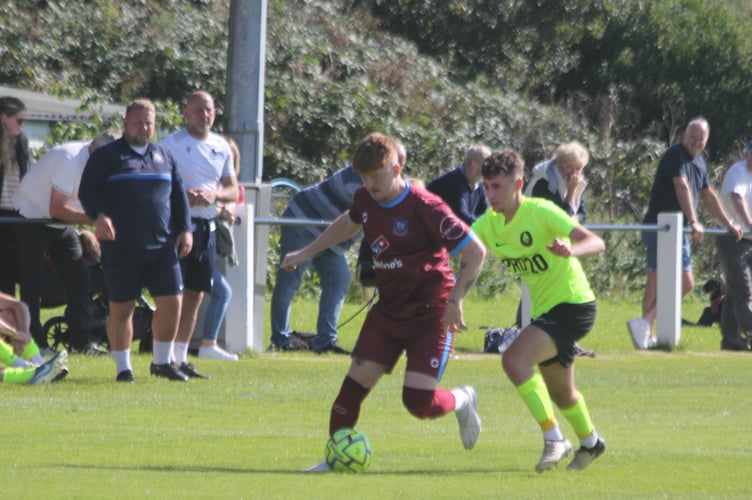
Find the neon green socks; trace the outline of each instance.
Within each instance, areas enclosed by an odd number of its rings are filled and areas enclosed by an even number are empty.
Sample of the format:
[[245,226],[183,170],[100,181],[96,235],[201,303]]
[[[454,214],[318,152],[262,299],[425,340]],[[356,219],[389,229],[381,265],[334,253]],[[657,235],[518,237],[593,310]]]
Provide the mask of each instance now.
[[544,434],[558,426],[553,411],[553,406],[543,379],[540,373],[536,372],[532,377],[517,387],[517,391],[532,415],[539,424]]
[[27,368],[5,368],[3,371],[3,375],[2,380],[4,383],[17,384],[27,384],[30,379],[31,379],[35,372],[35,368],[31,367]]
[[[586,439],[594,435],[593,441],[597,440],[597,436],[594,432],[594,429],[584,397],[578,391],[578,400],[576,404],[569,408],[561,409],[561,412],[573,428],[580,441],[587,447],[587,444],[582,440],[591,441]],[[594,441],[589,447],[594,446]]]

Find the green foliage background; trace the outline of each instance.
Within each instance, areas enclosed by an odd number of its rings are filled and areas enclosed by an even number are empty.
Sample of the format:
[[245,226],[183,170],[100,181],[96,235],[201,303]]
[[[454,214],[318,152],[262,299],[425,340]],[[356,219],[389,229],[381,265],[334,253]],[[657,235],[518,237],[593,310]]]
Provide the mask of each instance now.
[[[638,224],[646,204],[657,160],[693,115],[707,115],[712,127],[709,151],[715,186],[727,165],[738,158],[750,128],[752,49],[749,1],[658,0],[654,1],[597,0],[516,2],[492,0],[359,0],[268,0],[265,112],[264,178],[289,177],[303,185],[317,181],[348,162],[354,142],[375,129],[397,136],[408,146],[408,175],[430,179],[458,164],[467,145],[481,141],[493,148],[512,147],[520,151],[529,167],[550,156],[559,143],[576,138],[591,151],[588,193],[589,223]],[[229,0],[175,0],[120,2],[112,0],[0,0],[3,16],[0,31],[0,83],[80,98],[91,108],[104,101],[125,102],[136,97],[149,97],[159,103],[163,130],[179,127],[181,102],[190,91],[204,87],[215,96],[220,114],[217,124],[220,130],[229,111],[223,108],[226,94]],[[592,280],[599,291],[641,287],[642,254],[636,233],[604,233],[609,249],[605,255],[585,262]],[[113,123],[98,118],[88,123],[65,123],[52,133],[53,143],[88,136]],[[717,270],[711,239],[695,249],[698,282]],[[497,272],[486,276],[489,295],[506,286],[505,278]]]

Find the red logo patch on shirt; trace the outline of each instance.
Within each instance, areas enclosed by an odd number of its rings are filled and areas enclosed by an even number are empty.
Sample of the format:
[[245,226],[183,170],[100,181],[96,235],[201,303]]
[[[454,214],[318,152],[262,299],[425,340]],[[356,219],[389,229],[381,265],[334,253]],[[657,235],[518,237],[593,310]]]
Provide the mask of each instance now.
[[381,235],[372,243],[371,248],[374,255],[379,255],[390,247],[389,243],[385,237]]

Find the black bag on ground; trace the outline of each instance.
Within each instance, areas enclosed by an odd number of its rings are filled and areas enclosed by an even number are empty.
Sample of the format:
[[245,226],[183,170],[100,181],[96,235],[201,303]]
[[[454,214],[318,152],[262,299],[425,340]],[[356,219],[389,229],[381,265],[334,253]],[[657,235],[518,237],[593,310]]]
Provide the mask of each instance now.
[[503,354],[511,344],[520,334],[520,329],[515,326],[507,328],[494,328],[487,330],[484,340],[484,353]]
[[317,335],[313,333],[304,332],[292,331],[290,333],[290,342],[293,347],[300,351],[313,351],[313,340]]

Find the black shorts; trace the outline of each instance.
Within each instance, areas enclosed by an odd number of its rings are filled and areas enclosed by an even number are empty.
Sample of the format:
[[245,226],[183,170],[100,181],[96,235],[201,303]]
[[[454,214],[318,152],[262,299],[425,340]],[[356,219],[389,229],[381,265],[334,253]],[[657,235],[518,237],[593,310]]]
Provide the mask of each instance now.
[[150,250],[125,250],[108,248],[103,245],[102,258],[102,264],[106,290],[110,301],[115,302],[128,302],[136,299],[141,295],[143,286],[147,288],[153,297],[178,295],[182,293],[183,285],[178,260],[177,251],[174,244],[169,244],[160,249]]
[[215,220],[191,218],[194,227],[193,234],[193,246],[190,254],[179,260],[185,288],[200,292],[210,292],[212,287],[212,281],[215,267],[216,243]]
[[558,362],[566,368],[574,362],[575,355],[574,346],[575,342],[584,337],[593,327],[596,317],[596,301],[582,304],[573,304],[563,303],[556,306],[530,323],[544,331],[550,336],[557,346],[557,356],[539,363],[544,366]]

